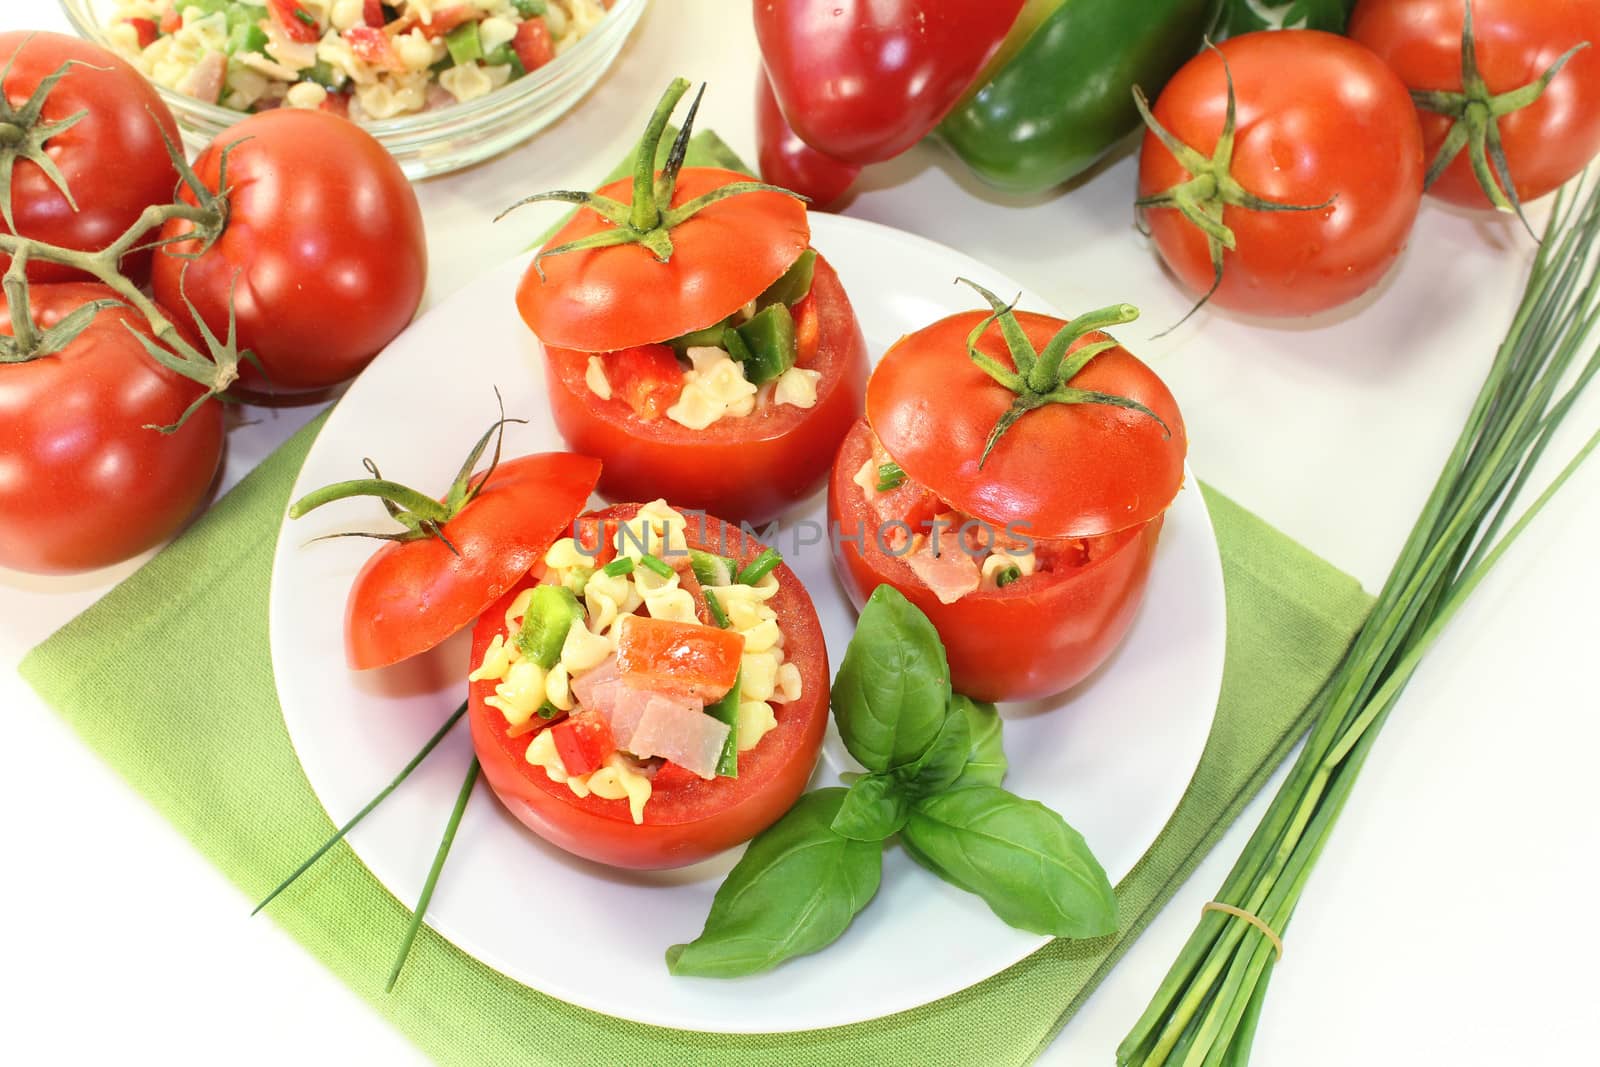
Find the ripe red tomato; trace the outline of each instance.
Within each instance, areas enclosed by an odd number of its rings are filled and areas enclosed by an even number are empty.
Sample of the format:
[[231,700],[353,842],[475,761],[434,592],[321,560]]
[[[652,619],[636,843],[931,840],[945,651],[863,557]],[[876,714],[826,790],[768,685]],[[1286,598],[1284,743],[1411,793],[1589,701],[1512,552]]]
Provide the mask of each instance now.
[[[976,311],[950,316],[902,339],[885,354],[869,381],[865,421],[857,422],[836,457],[830,481],[829,509],[837,568],[847,592],[859,608],[879,584],[891,584],[928,615],[945,643],[955,689],[975,698],[994,701],[1038,698],[1067,689],[1089,675],[1122,640],[1142,598],[1164,514],[1182,484],[1187,443],[1182,417],[1169,390],[1147,366],[1118,346],[1098,353],[1064,385],[1136,402],[1158,417],[1105,403],[1044,403],[1019,416],[982,459],[991,431],[1019,397],[980,368],[969,355],[966,340],[986,315]],[[947,604],[890,544],[886,520],[853,479],[874,455],[874,435],[906,476],[890,505],[911,530],[947,508],[988,524],[990,536],[1021,534],[1034,541],[1038,570],[999,588],[981,587]],[[1035,352],[1042,352],[1065,323],[1049,316],[1019,312],[1015,320]],[[978,339],[976,348],[1006,372],[1018,366],[997,324],[991,323]],[[1102,332],[1086,332],[1069,346],[1068,354],[1107,339]]]
[[[23,107],[41,82],[70,60],[76,62],[48,95],[38,121],[41,126],[62,122],[83,111],[83,117],[45,140],[45,150],[72,195],[71,201],[36,162],[20,155],[11,166],[10,205],[16,228],[13,232],[0,213],[0,230],[77,250],[97,250],[107,246],[134,224],[146,206],[170,201],[179,177],[162,140],[162,131],[176,145],[179,135],[173,116],[152,85],[125,61],[93,43],[49,32],[0,33],[0,67],[5,68],[3,90],[13,110]],[[28,263],[27,276],[33,281],[61,281],[83,277],[80,272],[35,258]],[[148,280],[151,256],[148,250],[126,255],[121,268],[138,285]],[[10,266],[10,257],[0,252],[0,274]]]
[[[606,352],[666,341],[727,318],[777,281],[809,245],[810,233],[803,203],[782,193],[754,191],[716,202],[671,230],[672,254],[665,264],[639,244],[583,250],[546,258],[529,267],[518,286],[517,306],[525,322],[545,345],[591,352]],[[676,207],[718,188],[749,180],[748,176],[721,169],[695,167],[681,170],[670,205]],[[615,227],[594,211],[582,208],[544,247],[553,248]],[[633,180],[624,179],[601,188],[600,195],[629,203]]]
[[915,144],[946,115],[1001,45],[1023,5],[1021,0],[879,0],[845,3],[835,0],[763,0],[755,5],[755,25],[764,63],[784,115],[803,141],[835,159],[862,164],[890,159]]
[[468,624],[539,565],[548,546],[565,533],[585,504],[601,471],[597,460],[568,453],[541,453],[504,461],[496,466],[476,498],[442,527],[454,551],[435,537],[383,545],[357,574],[347,601],[345,627],[347,662],[357,671],[390,665],[432,648]]
[[[858,610],[878,585],[892,585],[928,616],[944,641],[954,689],[976,699],[990,701],[1030,700],[1065,691],[1085,679],[1123,639],[1142,601],[1163,517],[1073,546],[1085,562],[1038,572],[1000,589],[981,589],[946,605],[916,575],[903,557],[886,552],[874,536],[875,521],[853,476],[873,454],[870,428],[861,420],[845,440],[833,467],[828,499],[830,524],[847,534],[865,530],[865,537],[835,538],[834,551],[837,572],[846,591]],[[1051,546],[1040,540],[1036,550],[1042,557]]]
[[[422,219],[415,195],[397,164],[374,138],[351,122],[328,112],[282,108],[250,115],[217,138],[195,161],[195,170],[208,189],[217,191],[224,148],[232,147],[227,157],[228,210],[221,236],[203,253],[198,239],[177,241],[155,258],[155,295],[165,306],[186,314],[180,286],[214,332],[226,333],[230,287],[236,309],[239,345],[253,350],[266,369],[265,379],[254,367],[241,363],[241,383],[248,389],[291,393],[326,388],[355,376],[411,319],[420,301],[426,277],[427,255]],[[163,238],[194,233],[190,222],[175,219],[162,228]]]
[[[213,482],[221,457],[223,438],[222,406],[213,400],[200,407],[170,436],[146,427],[171,425],[201,393],[202,387],[152,361],[128,328],[150,337],[143,315],[123,306],[100,311],[87,328],[61,352],[14,364],[0,364],[0,565],[38,573],[73,573],[120,562],[162,542],[176,532],[194,512]],[[30,303],[36,325],[45,330],[90,300],[118,298],[110,288],[89,282],[31,286]],[[8,301],[0,294],[0,333],[12,334]]]
[[[834,451],[861,409],[867,374],[867,347],[849,301],[832,268],[818,256],[812,290],[817,321],[816,353],[805,367],[821,372],[816,405],[810,408],[767,404],[748,417],[722,419],[703,430],[692,430],[666,418],[642,419],[619,393],[604,401],[585,384],[588,353],[546,345],[547,387],[557,427],[572,450],[597,457],[604,463],[599,490],[612,499],[648,499],[662,496],[679,506],[700,509],[732,519],[762,522],[811,492],[825,476]],[[652,301],[633,301],[645,319],[656,307]]]
[[[1159,96],[1153,117],[1181,142],[1205,156],[1213,155],[1224,126],[1228,97],[1223,57],[1231,68],[1237,102],[1236,140],[1230,175],[1246,192],[1282,205],[1328,205],[1317,210],[1271,211],[1227,205],[1220,216],[1238,243],[1223,255],[1224,273],[1210,301],[1223,307],[1265,316],[1307,315],[1344,304],[1374,286],[1403,250],[1419,206],[1424,169],[1421,136],[1406,85],[1368,49],[1335,35],[1306,30],[1248,33],[1201,53],[1178,71]],[[1212,289],[1215,273],[1207,235],[1172,205],[1146,208],[1145,220],[1162,259],[1186,287],[1200,294]],[[1146,131],[1140,156],[1139,197],[1162,195],[1194,177],[1152,131]]]
[[792,129],[782,114],[765,73],[758,74],[756,117],[759,170],[764,180],[809,197],[811,208],[827,211],[842,198],[859,173],[860,165],[836,160],[807,145]]
[[[800,700],[776,706],[777,726],[754,748],[739,755],[739,776],[708,781],[667,764],[658,773],[640,825],[633,824],[627,801],[578,796],[524,759],[532,733],[508,736],[505,717],[484,702],[496,684],[488,679],[471,684],[469,717],[474,745],[486,779],[508,809],[539,836],[574,854],[609,865],[638,869],[675,867],[697,862],[753,837],[781,817],[802,794],[816,764],[827,725],[830,674],[822,632],[813,605],[796,575],[786,565],[776,568],[781,590],[767,603],[777,612],[787,661],[796,664],[803,682]],[[690,521],[689,544],[749,563],[765,546],[715,518]],[[505,629],[504,613],[518,590],[513,590],[482,615],[473,634],[472,664],[478,663],[494,636]],[[600,512],[599,518],[629,518],[638,505],[618,505]]]
[[[1536,101],[1498,118],[1496,125],[1519,201],[1527,201],[1548,193],[1579,173],[1600,150],[1600,0],[1475,0],[1472,4],[1475,63],[1490,95],[1511,92],[1536,81],[1565,51],[1585,41],[1589,46],[1573,55]],[[1351,14],[1349,36],[1375,51],[1412,90],[1463,91],[1462,34],[1466,0],[1362,0]],[[1468,148],[1446,167],[1428,191],[1437,197],[1463,206],[1487,208],[1492,205],[1472,170]],[[1445,115],[1419,107],[1427,160],[1434,161],[1453,121]]]

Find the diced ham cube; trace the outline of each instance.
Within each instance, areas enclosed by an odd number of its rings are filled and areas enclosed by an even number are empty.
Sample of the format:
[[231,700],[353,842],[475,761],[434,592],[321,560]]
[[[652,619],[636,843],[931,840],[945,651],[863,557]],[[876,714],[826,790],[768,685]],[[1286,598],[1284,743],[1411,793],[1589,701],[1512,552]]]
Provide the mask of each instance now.
[[597,666],[570,679],[570,690],[580,706],[609,715],[609,706],[615,702],[615,691],[621,685],[616,656],[610,656]]
[[942,604],[950,604],[977,590],[981,582],[981,574],[976,560],[961,548],[957,537],[945,536],[940,539],[940,555],[933,555],[931,540],[904,558],[913,571],[935,594]]
[[[649,694],[643,703],[640,716],[625,746],[618,737],[618,744],[642,758],[661,757],[707,779],[714,777],[719,760],[730,731],[729,725],[706,714],[701,704],[689,698]],[[626,701],[619,701],[617,718],[621,718],[621,709]],[[612,732],[616,734],[616,718]]]

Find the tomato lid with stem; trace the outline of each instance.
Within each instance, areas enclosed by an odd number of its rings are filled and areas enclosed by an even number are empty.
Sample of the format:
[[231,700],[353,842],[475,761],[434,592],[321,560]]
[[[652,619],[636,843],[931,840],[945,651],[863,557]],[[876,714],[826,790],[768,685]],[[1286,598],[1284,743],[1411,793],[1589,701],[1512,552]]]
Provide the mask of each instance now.
[[[355,579],[346,606],[346,653],[350,667],[360,670],[390,665],[433,648],[469,624],[542,561],[548,547],[573,526],[599,479],[601,461],[572,453],[537,453],[500,462],[505,425],[527,421],[502,415],[476,442],[444,497],[437,499],[383,477],[372,459],[362,460],[371,477],[335,483],[309,493],[289,507],[289,517],[296,519],[332,501],[361,496],[377,497],[402,529],[388,533],[351,532],[326,535],[370,537],[388,542],[366,562]],[[489,467],[479,475],[473,470],[493,437],[495,444]]]
[[867,386],[866,419],[889,455],[910,477],[953,508],[975,518],[1037,538],[1087,537],[1113,533],[1149,521],[1167,509],[1183,482],[1187,440],[1177,403],[1158,375],[1102,331],[1137,318],[1137,308],[1124,304],[1092,311],[1069,321],[1015,310],[986,289],[963,279],[991,305],[990,313],[975,310],[948,317],[898,341],[882,358]]
[[678,77],[661,97],[637,149],[632,175],[593,192],[555,191],[526,196],[499,216],[528,203],[556,201],[579,205],[576,214],[539,250],[518,286],[517,305],[526,323],[545,345],[587,352],[605,352],[665,341],[722,321],[759,296],[789,269],[810,244],[804,197],[727,169],[683,166],[700,97],[696,96],[659,173],[654,169],[658,151],[673,110],[690,86]]

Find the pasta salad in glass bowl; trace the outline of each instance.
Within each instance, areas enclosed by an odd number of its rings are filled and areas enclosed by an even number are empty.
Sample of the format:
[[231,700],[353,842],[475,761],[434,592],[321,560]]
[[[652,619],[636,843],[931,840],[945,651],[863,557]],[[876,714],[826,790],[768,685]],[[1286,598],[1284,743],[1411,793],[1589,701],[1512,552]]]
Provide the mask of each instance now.
[[204,143],[248,112],[280,107],[319,108],[344,114],[361,124],[389,149],[412,179],[442,173],[482,160],[532,135],[575,104],[611,64],[641,14],[646,0],[61,0],[79,33],[121,54],[152,81],[177,116],[187,138]]

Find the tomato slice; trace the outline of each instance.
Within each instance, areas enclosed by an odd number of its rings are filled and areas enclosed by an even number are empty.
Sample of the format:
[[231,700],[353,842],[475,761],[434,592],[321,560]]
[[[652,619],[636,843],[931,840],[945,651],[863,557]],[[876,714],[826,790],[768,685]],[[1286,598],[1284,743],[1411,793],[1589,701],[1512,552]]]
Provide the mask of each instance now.
[[617,748],[610,725],[602,716],[594,712],[579,712],[550,727],[550,733],[558,755],[568,775],[583,775],[598,769]]
[[634,615],[619,622],[618,668],[626,683],[636,688],[691,695],[709,704],[726,694],[737,681],[744,644],[743,636],[735,632],[702,625]]
[[347,603],[345,633],[349,666],[359,670],[390,665],[432,648],[470,622],[541,563],[547,547],[566,533],[584,506],[600,475],[599,461],[568,453],[541,453],[500,462],[473,501],[442,528],[449,546],[435,538],[389,543],[375,553],[358,574]]
[[519,23],[511,43],[518,60],[526,72],[531,72],[547,64],[554,56],[554,48],[548,26],[543,18],[533,18]]
[[[1131,398],[1157,413],[1171,433],[1145,414],[1105,404],[1046,404],[1018,418],[980,465],[987,439],[1016,396],[979,368],[968,355],[967,337],[988,313],[975,311],[950,316],[898,341],[883,357],[867,384],[866,419],[886,450],[908,476],[960,512],[1040,538],[1095,536],[1142,525],[1166,511],[1182,484],[1187,443],[1182,417],[1170,390],[1151,369],[1119,346],[1097,355],[1071,380],[1071,387]],[[1042,350],[1064,324],[1062,319],[1019,311],[1016,318],[1036,350]],[[1009,371],[1015,368],[997,323],[980,336],[977,348]],[[1105,334],[1089,333],[1072,348],[1105,339]]]
[[654,344],[633,347],[602,356],[603,367],[614,394],[624,400],[639,418],[649,421],[661,417],[678,399],[684,386],[684,373],[673,349],[665,345]]
[[289,40],[301,43],[313,43],[319,40],[321,36],[319,20],[297,0],[268,0],[270,11],[274,21]]
[[[633,823],[628,801],[579,795],[526,760],[526,749],[535,734],[507,737],[505,716],[484,702],[496,689],[492,678],[469,685],[469,715],[474,747],[488,782],[511,813],[540,836],[566,851],[602,863],[638,870],[677,867],[697,862],[749,839],[781,817],[804,791],[818,758],[828,719],[829,666],[820,623],[799,578],[785,565],[776,570],[780,589],[767,603],[777,613],[787,659],[801,676],[801,698],[775,707],[777,725],[755,747],[739,754],[739,776],[707,780],[667,761],[656,773],[641,825]],[[689,523],[689,546],[731,556],[744,565],[760,555],[765,546],[736,527],[710,517]],[[493,638],[505,631],[504,612],[520,590],[535,580],[527,577],[482,613],[473,634],[471,663],[479,663]],[[581,525],[613,523],[636,515],[638,504],[618,505],[579,520]]]

